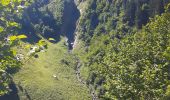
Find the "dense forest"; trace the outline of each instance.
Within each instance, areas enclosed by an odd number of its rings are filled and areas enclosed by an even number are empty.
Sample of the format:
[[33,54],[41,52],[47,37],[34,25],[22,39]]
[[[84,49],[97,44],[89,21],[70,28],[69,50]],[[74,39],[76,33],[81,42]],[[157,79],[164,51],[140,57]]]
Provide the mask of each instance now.
[[150,100],[155,99],[166,98],[166,92],[168,95],[168,89],[167,91],[169,75],[168,70],[169,63],[168,56],[169,26],[170,28],[168,6],[165,11],[164,8],[168,1],[166,2],[159,0],[122,0],[107,0],[107,2],[104,0],[90,0],[88,6],[87,11],[80,19],[79,39],[82,41],[85,46],[84,57],[81,56],[82,60],[84,60],[84,66],[89,68],[90,74],[87,79],[87,83],[93,85],[98,94],[100,98],[109,100],[116,99],[120,100],[129,99],[139,100],[148,99]]
[[169,100],[170,98],[170,0],[0,0],[0,83],[0,100]]

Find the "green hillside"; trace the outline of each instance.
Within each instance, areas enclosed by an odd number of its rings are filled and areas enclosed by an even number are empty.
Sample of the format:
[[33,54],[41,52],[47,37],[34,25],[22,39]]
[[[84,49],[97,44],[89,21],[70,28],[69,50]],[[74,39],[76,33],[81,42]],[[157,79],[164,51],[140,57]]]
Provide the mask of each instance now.
[[169,100],[170,98],[170,0],[0,0],[0,100]]
[[33,58],[24,65],[19,72],[14,75],[14,82],[18,85],[22,87],[18,94],[19,95],[21,100],[29,100],[26,95],[27,94],[29,95],[31,99],[36,100],[90,100],[89,89],[88,91],[87,87],[80,83],[79,82],[76,77],[75,74],[74,68],[76,67],[76,62],[74,56],[69,54],[67,51],[67,47],[62,45],[64,44],[64,39],[63,38],[59,43],[55,44],[53,44],[49,43],[47,51],[45,52],[38,53],[38,58]]

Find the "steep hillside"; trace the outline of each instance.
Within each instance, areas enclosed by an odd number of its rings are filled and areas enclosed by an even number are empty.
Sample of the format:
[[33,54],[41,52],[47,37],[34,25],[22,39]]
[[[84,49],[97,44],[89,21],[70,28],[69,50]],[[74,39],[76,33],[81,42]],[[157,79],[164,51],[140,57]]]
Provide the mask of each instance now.
[[60,30],[62,23],[62,18],[64,10],[64,1],[62,0],[34,0],[34,1],[23,13],[22,17],[20,21],[22,24],[22,32],[27,33],[25,34],[29,37],[28,40],[30,42],[37,42],[41,37],[41,36],[48,39],[49,38],[53,37],[56,41],[59,41],[60,37]]
[[[154,0],[102,0],[85,0],[80,2],[82,5],[87,3],[86,9],[82,10],[81,16],[77,28],[77,38],[75,42],[74,49],[74,53],[81,59],[82,63],[81,70],[81,74],[85,80],[87,79],[87,85],[93,85],[99,97],[100,98],[105,100],[126,99],[132,99],[136,100],[145,99],[158,99],[166,97],[165,94],[165,87],[167,87],[169,83],[166,83],[168,79],[167,73],[167,66],[163,65],[168,63],[168,59],[164,56],[158,52],[164,53],[169,45],[168,43],[168,35],[165,40],[166,34],[169,34],[169,12],[167,12],[163,15],[155,18],[156,15],[160,15],[165,12],[164,8],[170,1]],[[149,18],[154,18],[149,24],[147,24],[149,22]],[[161,59],[166,59],[164,63]],[[156,71],[160,69],[160,73]],[[148,76],[153,75],[153,78]],[[157,29],[153,26],[156,25]],[[161,67],[155,67],[153,66],[160,66]],[[162,56],[164,58],[158,58]],[[152,43],[154,42],[159,44]],[[153,74],[157,73],[157,75]],[[162,21],[159,20],[162,19]],[[146,25],[148,26],[144,27]]]
[[135,30],[139,29],[149,21],[149,17],[152,17],[156,15],[159,15],[164,12],[164,6],[169,2],[170,2],[169,0],[164,1],[160,0],[106,0],[108,1],[102,0],[86,0],[80,1],[80,0],[78,1],[84,3],[88,2],[86,10],[84,12],[81,17],[79,22],[79,26],[78,30],[80,35],[79,38],[84,41],[88,45],[90,42],[90,40],[94,34],[95,34],[99,35],[103,33],[106,34],[114,30],[115,31],[117,31],[117,37],[120,38],[125,34],[129,34],[132,33],[133,30]]
[[83,100],[170,100],[170,0],[27,0],[0,0],[0,62],[0,100]]

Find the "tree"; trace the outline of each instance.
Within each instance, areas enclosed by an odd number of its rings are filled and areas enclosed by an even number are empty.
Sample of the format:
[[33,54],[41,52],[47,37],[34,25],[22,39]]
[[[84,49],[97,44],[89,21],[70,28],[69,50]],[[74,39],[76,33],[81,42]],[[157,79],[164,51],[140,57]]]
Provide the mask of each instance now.
[[12,49],[12,47],[17,46],[20,39],[23,39],[28,37],[24,35],[18,35],[16,34],[18,29],[19,29],[20,25],[15,21],[15,16],[17,16],[21,14],[22,8],[26,7],[25,6],[20,4],[26,4],[28,3],[21,1],[23,0],[1,0],[0,3],[0,16],[1,14],[0,21],[0,35],[1,33],[0,40],[0,96],[6,94],[10,91],[9,86],[12,80],[11,79],[11,74],[14,72],[22,65],[17,55],[16,56],[16,51]]
[[[170,31],[170,19],[169,7],[166,7],[166,12],[159,16],[158,15],[151,19],[149,23],[139,32],[135,34],[129,34],[124,36],[120,39],[115,37],[115,31],[114,31],[108,35],[94,36],[91,41],[91,44],[89,48],[88,53],[86,64],[91,70],[91,72],[95,74],[95,79],[93,76],[93,80],[91,84],[95,85],[96,89],[99,89],[104,92],[100,94],[100,98],[111,100],[117,100],[127,99],[142,100],[146,99],[148,100],[159,99],[163,99],[169,96],[169,82],[170,50],[170,35],[169,37]],[[102,78],[101,82],[97,81]]]

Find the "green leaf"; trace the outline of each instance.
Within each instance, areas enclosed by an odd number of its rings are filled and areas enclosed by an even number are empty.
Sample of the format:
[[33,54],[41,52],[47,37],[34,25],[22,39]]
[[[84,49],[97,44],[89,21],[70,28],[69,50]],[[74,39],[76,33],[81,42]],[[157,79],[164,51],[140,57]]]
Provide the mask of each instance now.
[[54,41],[56,40],[54,38],[50,38],[47,40]]
[[11,36],[10,35],[9,40],[13,41],[17,39],[17,36]]
[[14,22],[8,22],[8,26],[18,27],[20,25],[18,23]]
[[31,47],[31,45],[27,44],[26,46],[25,44],[25,49],[27,49]]
[[20,39],[24,39],[28,37],[25,35],[18,35],[17,38]]
[[0,33],[4,31],[4,28],[0,26]]
[[2,21],[5,21],[5,18],[4,17],[0,17],[1,22]]
[[39,44],[41,46],[46,44],[47,43],[43,40],[41,40],[38,42],[38,46]]
[[15,55],[17,54],[17,51],[16,50],[12,50],[12,54]]
[[4,6],[6,6],[10,4],[10,0],[1,0],[1,4]]

